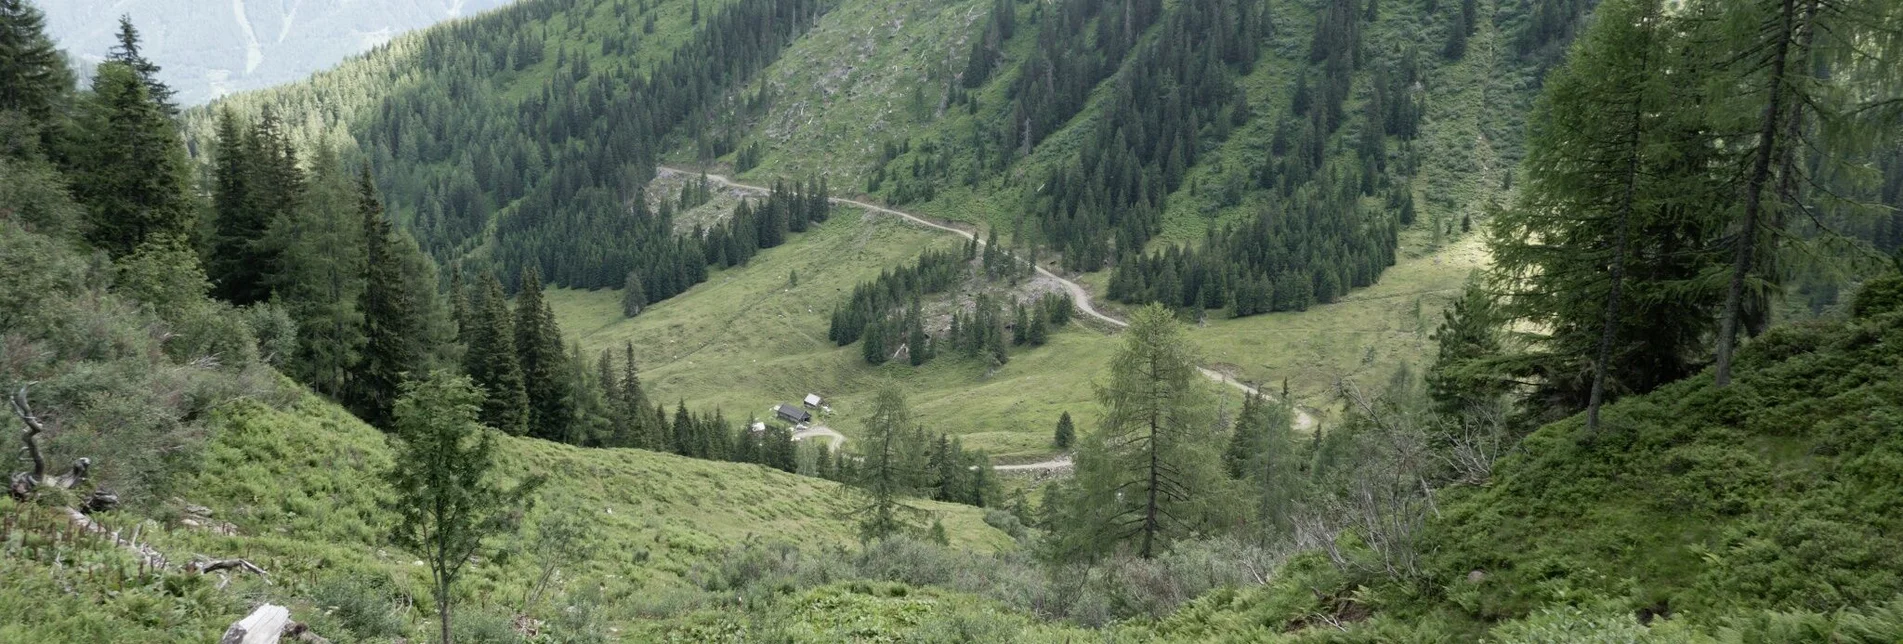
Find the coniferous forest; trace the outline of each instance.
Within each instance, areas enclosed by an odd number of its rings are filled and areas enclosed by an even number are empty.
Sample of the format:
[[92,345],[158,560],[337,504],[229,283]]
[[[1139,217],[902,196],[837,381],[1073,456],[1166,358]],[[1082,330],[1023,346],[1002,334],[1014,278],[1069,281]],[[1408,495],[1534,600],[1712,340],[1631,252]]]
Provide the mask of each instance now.
[[[0,0],[0,413],[13,454],[0,507],[0,641],[881,642],[1903,642],[1903,206],[1903,3],[1883,0],[528,0],[396,38],[303,83],[183,106],[159,53],[179,46],[121,16],[110,51],[63,52],[36,1]],[[1269,346],[1297,352],[1332,381],[1325,398],[1260,381]],[[760,383],[788,392],[764,417],[679,391]],[[1423,278],[1463,235],[1482,266],[1458,290]],[[778,61],[819,51],[830,65],[813,89],[777,85]],[[1413,318],[1349,324],[1375,296],[1412,299]],[[915,45],[939,61],[916,79],[876,67]],[[812,146],[830,149],[819,171],[774,175]],[[806,125],[857,118],[869,104],[906,120]],[[1376,291],[1387,277],[1427,291]],[[1334,333],[1357,355],[1337,365]]]

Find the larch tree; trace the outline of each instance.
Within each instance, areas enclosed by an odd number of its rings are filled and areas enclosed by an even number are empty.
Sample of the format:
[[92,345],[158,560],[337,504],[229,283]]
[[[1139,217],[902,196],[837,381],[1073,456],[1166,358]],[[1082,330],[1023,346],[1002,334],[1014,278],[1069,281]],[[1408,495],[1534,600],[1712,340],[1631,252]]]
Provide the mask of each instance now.
[[860,537],[867,541],[877,541],[914,528],[917,520],[925,511],[904,503],[904,497],[918,495],[916,482],[922,473],[918,456],[923,450],[912,439],[915,423],[903,393],[894,386],[884,385],[877,391],[870,414],[864,419],[868,437],[862,442],[861,463],[851,483],[859,493]]
[[1213,467],[1218,461],[1212,407],[1195,369],[1199,358],[1171,311],[1154,303],[1136,312],[1112,361],[1108,382],[1097,389],[1103,415],[1098,431],[1084,435],[1076,460],[1076,517],[1061,529],[1069,534],[1065,555],[1092,559],[1128,546],[1145,559],[1161,553],[1171,541],[1204,526],[1207,496],[1221,478]]
[[1721,387],[1729,384],[1738,336],[1759,331],[1768,323],[1770,303],[1781,284],[1777,257],[1787,218],[1797,215],[1816,218],[1804,191],[1816,184],[1807,156],[1834,165],[1896,130],[1903,103],[1895,97],[1903,78],[1903,4],[1888,0],[1706,0],[1691,7],[1711,30],[1730,92],[1712,109],[1715,130],[1751,132],[1734,143],[1746,160],[1735,179],[1741,203],[1731,237],[1732,259],[1717,337],[1715,379]]
[[[1614,394],[1645,392],[1694,372],[1702,362],[1720,297],[1708,277],[1722,262],[1719,241],[1727,218],[1725,188],[1709,169],[1724,163],[1704,123],[1712,65],[1682,38],[1683,25],[1654,0],[1617,0],[1602,4],[1596,25],[1578,40],[1567,63],[1553,73],[1529,120],[1528,150],[1519,202],[1490,219],[1490,245],[1496,257],[1489,287],[1499,298],[1500,321],[1540,331],[1520,334],[1526,348],[1482,368],[1455,364],[1477,356],[1445,355],[1431,375],[1436,400],[1444,404],[1463,398],[1484,398],[1490,387],[1477,375],[1488,370],[1533,385],[1534,407],[1560,415],[1593,408]],[[1457,354],[1490,351],[1492,343],[1464,317],[1450,318],[1441,347]],[[1463,301],[1455,312],[1462,316],[1485,316],[1484,303]]]
[[345,395],[352,372],[364,345],[364,319],[360,301],[365,287],[364,228],[353,217],[358,197],[357,187],[333,148],[320,146],[311,156],[307,197],[288,216],[277,219],[269,232],[270,243],[280,249],[279,265],[270,277],[270,286],[297,325],[299,346],[290,371],[311,389],[336,399]]
[[1255,498],[1255,515],[1260,529],[1257,536],[1266,542],[1286,536],[1293,527],[1293,517],[1297,500],[1301,499],[1302,471],[1303,466],[1301,448],[1293,432],[1293,407],[1285,398],[1280,401],[1270,401],[1260,396],[1248,396],[1237,419],[1230,443],[1224,454],[1224,463],[1231,477],[1244,482]]

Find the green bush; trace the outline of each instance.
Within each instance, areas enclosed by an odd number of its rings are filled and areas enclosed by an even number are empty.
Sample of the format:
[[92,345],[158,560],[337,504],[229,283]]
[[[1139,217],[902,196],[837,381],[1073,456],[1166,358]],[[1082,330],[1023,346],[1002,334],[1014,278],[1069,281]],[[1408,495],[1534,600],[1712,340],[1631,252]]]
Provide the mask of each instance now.
[[1860,317],[1872,317],[1885,313],[1903,311],[1903,276],[1892,276],[1869,280],[1863,286],[1857,294],[1853,304],[1853,315]]

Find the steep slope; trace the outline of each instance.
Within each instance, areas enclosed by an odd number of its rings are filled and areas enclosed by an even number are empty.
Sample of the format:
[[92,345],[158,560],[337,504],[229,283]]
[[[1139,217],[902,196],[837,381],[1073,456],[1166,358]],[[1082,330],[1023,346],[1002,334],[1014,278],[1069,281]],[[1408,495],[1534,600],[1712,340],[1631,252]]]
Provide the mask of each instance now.
[[405,32],[506,5],[510,0],[300,0],[293,2],[263,2],[240,0],[179,0],[128,2],[124,0],[62,0],[40,3],[47,13],[49,34],[64,49],[88,66],[102,59],[115,43],[118,16],[129,16],[144,38],[144,54],[164,68],[159,78],[176,90],[181,105],[198,105],[228,94],[296,81],[387,42]]
[[[1417,203],[1435,245],[1479,215],[1517,155],[1517,119],[1539,70],[1538,49],[1521,46],[1531,15],[1555,15],[1562,27],[1577,20],[1580,2],[1468,4],[1406,3],[1073,0],[1060,3],[712,1],[534,0],[419,34],[302,84],[224,102],[251,114],[273,105],[304,138],[342,142],[369,159],[394,209],[439,261],[513,278],[527,265],[562,287],[615,287],[633,270],[644,276],[650,302],[673,296],[704,274],[692,240],[669,239],[682,226],[626,209],[659,159],[740,168],[744,179],[823,175],[835,193],[864,191],[939,218],[979,222],[1008,230],[1012,245],[1037,245],[1071,271],[1119,270],[1103,296],[1130,302],[1160,300],[1241,314],[1298,309],[1374,283],[1396,256],[1399,230],[1415,223]],[[1253,224],[1268,231],[1216,248],[1165,280],[1161,262],[1133,262],[1150,239],[1190,242],[1232,224]],[[191,115],[195,140],[208,143],[210,112]],[[1253,289],[1272,281],[1277,296],[1257,303]]]
[[[440,262],[503,275],[511,284],[529,264],[556,284],[592,288],[621,284],[632,269],[651,277],[650,298],[663,299],[704,275],[706,261],[695,242],[678,240],[665,217],[628,212],[628,205],[653,174],[653,161],[668,136],[693,122],[722,88],[744,82],[809,25],[825,6],[812,0],[711,1],[533,0],[407,37],[306,83],[220,102],[249,117],[271,107],[304,140],[339,142],[369,161],[389,206]],[[210,151],[215,108],[189,113],[187,122],[201,153]]]
[[1903,633],[1897,610],[1903,589],[1897,482],[1903,478],[1903,277],[1871,281],[1859,299],[1859,316],[1778,326],[1743,349],[1735,382],[1722,390],[1705,373],[1605,408],[1600,432],[1588,435],[1579,416],[1541,428],[1497,464],[1487,487],[1446,489],[1418,546],[1423,565],[1417,579],[1389,580],[1374,572],[1353,572],[1359,545],[1340,544],[1351,564],[1343,571],[1318,554],[1304,555],[1284,569],[1281,579],[1260,590],[1214,596],[1163,624],[1163,633],[1244,641],[1327,622],[1373,619],[1355,628],[1372,639],[1403,633],[1471,640],[1490,629],[1499,641],[1578,641],[1588,633],[1624,632],[1634,641],[1703,641],[1687,631],[1766,641],[1892,641]]
[[[1041,35],[1071,4],[1119,17],[1127,3],[1074,2],[1057,5],[969,2],[937,3],[903,1],[862,5],[848,2],[828,14],[737,99],[710,136],[729,141],[720,163],[745,178],[823,173],[837,186],[860,189],[939,217],[1008,227],[1060,248],[1052,229],[1018,222],[1025,208],[1036,208],[1054,169],[1076,162],[1103,128],[1123,129],[1132,138],[1154,135],[1116,113],[1118,86],[1145,77],[1144,61],[1133,57],[1098,85],[1074,116],[1060,111],[1065,123],[999,165],[990,139],[1010,116],[1027,62],[1040,61]],[[1471,18],[1462,18],[1459,3],[1352,3],[1350,27],[1332,27],[1339,2],[1278,2],[1264,4],[1265,34],[1258,57],[1234,70],[1229,81],[1242,98],[1230,124],[1204,124],[1197,156],[1187,159],[1179,189],[1170,192],[1158,231],[1164,240],[1194,242],[1209,228],[1243,220],[1282,201],[1270,195],[1283,169],[1271,165],[1316,93],[1324,92],[1321,31],[1348,29],[1356,51],[1342,88],[1344,129],[1328,137],[1327,168],[1352,163],[1369,102],[1409,105],[1416,113],[1386,127],[1391,179],[1411,186],[1419,207],[1440,233],[1464,215],[1476,216],[1518,157],[1519,123],[1555,46],[1576,21],[1586,2],[1481,2]],[[999,59],[988,81],[967,83],[968,57],[993,37],[994,6],[1012,11],[1015,35],[989,46]],[[1451,57],[1445,50],[1455,21],[1473,21],[1463,54]],[[1400,73],[1414,77],[1401,96],[1381,95]],[[704,147],[687,147],[671,156],[684,162],[707,157]],[[1187,4],[1166,6],[1159,25],[1188,10]],[[1181,42],[1144,43],[1142,47],[1188,46]],[[1085,156],[1083,171],[1096,162]]]

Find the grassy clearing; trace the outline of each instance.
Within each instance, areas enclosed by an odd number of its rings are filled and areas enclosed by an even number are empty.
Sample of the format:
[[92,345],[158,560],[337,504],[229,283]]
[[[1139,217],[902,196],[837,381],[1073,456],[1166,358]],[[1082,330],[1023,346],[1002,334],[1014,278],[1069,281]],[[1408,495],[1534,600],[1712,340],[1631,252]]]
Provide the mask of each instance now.
[[[825,337],[831,307],[848,297],[853,286],[877,276],[880,271],[913,260],[924,249],[956,247],[958,239],[881,216],[865,216],[847,209],[828,222],[756,257],[749,265],[715,273],[708,281],[631,319],[621,318],[616,291],[551,290],[548,295],[566,335],[592,353],[633,340],[646,387],[658,400],[723,411],[730,419],[765,414],[772,405],[814,392],[829,398],[836,413],[820,421],[854,436],[876,383],[890,379],[907,392],[914,407],[935,430],[963,436],[967,446],[987,450],[996,458],[1020,460],[1049,454],[1049,433],[1059,413],[1068,410],[1085,423],[1096,413],[1091,380],[1105,368],[1113,343],[1107,335],[1079,326],[1056,332],[1047,346],[1015,352],[1010,363],[993,373],[979,361],[945,356],[919,368],[897,363],[875,368],[863,362],[858,346],[836,347]],[[789,274],[797,273],[798,285],[790,286]]]
[[[714,274],[710,280],[631,319],[620,317],[617,291],[550,291],[548,296],[567,335],[592,353],[633,340],[647,388],[659,400],[718,410],[737,420],[813,391],[829,398],[836,412],[821,421],[853,437],[874,386],[888,379],[903,388],[927,423],[1004,462],[1036,460],[1050,455],[1049,435],[1058,415],[1068,410],[1082,427],[1093,427],[1097,412],[1093,382],[1106,368],[1117,339],[1100,330],[1077,325],[1058,332],[1045,347],[1019,351],[996,373],[974,360],[942,358],[920,368],[894,363],[875,368],[862,362],[857,346],[835,347],[825,338],[830,306],[846,297],[854,285],[915,257],[920,250],[957,244],[956,239],[878,216],[866,217],[850,211],[755,258],[751,264]],[[1428,254],[1426,241],[1413,234],[1401,262],[1375,286],[1357,291],[1338,303],[1305,311],[1235,319],[1213,318],[1191,330],[1210,363],[1275,390],[1286,376],[1298,402],[1326,407],[1339,377],[1379,383],[1405,364],[1422,367],[1433,351],[1429,337],[1442,309],[1472,271],[1484,267],[1487,259],[1476,235]],[[1084,281],[1095,289],[1106,275],[1093,273]],[[798,274],[798,286],[789,286],[788,273]]]
[[1238,378],[1263,384],[1264,392],[1277,391],[1286,377],[1293,397],[1302,405],[1322,408],[1324,420],[1332,415],[1337,381],[1348,379],[1373,386],[1387,381],[1396,371],[1409,366],[1417,373],[1433,359],[1435,348],[1431,335],[1441,322],[1441,312],[1457,297],[1468,275],[1487,266],[1488,256],[1477,234],[1430,253],[1404,258],[1373,286],[1354,291],[1334,304],[1319,306],[1303,312],[1274,313],[1237,319],[1213,319],[1191,332],[1215,368],[1235,374]]

